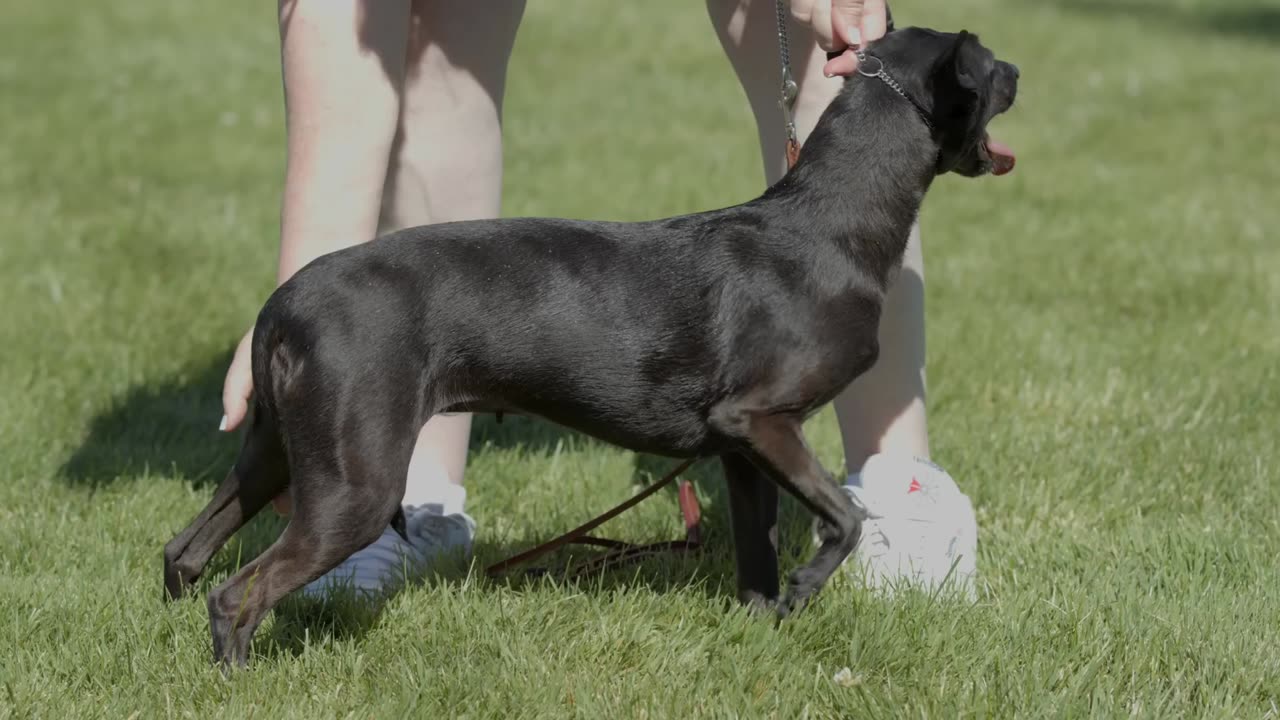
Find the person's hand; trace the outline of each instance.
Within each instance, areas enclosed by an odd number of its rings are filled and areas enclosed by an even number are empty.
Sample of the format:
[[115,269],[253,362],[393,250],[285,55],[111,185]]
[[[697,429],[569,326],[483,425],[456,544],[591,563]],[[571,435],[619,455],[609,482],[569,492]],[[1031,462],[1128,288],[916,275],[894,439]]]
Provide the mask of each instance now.
[[238,344],[224,381],[222,400],[224,414],[219,427],[219,431],[230,432],[239,426],[247,414],[248,404],[253,388],[251,365],[251,346],[253,330],[251,327]]
[[829,3],[824,0],[794,0],[792,7],[793,13],[797,20],[811,25],[817,35],[820,47],[829,52],[843,50],[842,54],[828,61],[822,70],[827,77],[852,75],[859,64],[853,51],[862,45],[883,37],[887,30],[886,0],[833,0]]

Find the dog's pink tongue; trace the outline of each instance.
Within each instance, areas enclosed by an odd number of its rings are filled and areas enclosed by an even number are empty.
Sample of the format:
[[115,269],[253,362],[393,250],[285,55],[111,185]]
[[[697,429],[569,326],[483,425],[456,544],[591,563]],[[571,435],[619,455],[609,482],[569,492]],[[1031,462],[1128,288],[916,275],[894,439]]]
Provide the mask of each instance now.
[[993,165],[992,174],[998,176],[1006,174],[1012,171],[1016,163],[1016,158],[1013,150],[1008,146],[992,138],[988,137],[986,141],[986,147],[989,155],[991,156]]

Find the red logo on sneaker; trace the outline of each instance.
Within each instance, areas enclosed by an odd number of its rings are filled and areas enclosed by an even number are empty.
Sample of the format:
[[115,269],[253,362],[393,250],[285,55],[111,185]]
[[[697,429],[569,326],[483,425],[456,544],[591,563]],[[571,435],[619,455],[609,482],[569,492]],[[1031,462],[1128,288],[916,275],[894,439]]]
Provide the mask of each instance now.
[[913,477],[908,489],[908,494],[915,492],[919,492],[923,489],[917,479]]

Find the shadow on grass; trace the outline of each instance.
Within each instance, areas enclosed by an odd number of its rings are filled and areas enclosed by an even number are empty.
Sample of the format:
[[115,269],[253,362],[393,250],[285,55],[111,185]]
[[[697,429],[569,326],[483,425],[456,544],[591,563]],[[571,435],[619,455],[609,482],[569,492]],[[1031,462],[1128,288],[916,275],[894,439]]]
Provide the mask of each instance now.
[[[143,383],[130,389],[94,417],[85,438],[60,467],[59,475],[73,484],[97,488],[120,478],[160,472],[201,485],[220,481],[234,460],[240,444],[240,433],[223,433],[216,431],[221,414],[222,383],[231,357],[229,352],[168,379]],[[506,448],[521,447],[534,452],[552,452],[560,442],[577,433],[537,419],[508,415],[499,423],[493,415],[476,415],[470,445],[472,453],[486,447]]]
[[221,394],[223,378],[230,359],[229,353],[164,380],[146,382],[130,389],[94,417],[84,438],[60,469],[60,475],[73,484],[95,487],[110,483],[120,478],[155,472],[175,475],[199,484],[220,480],[231,464],[239,443],[239,437],[217,432],[221,411]]
[[1069,11],[1113,18],[1128,18],[1161,25],[1186,32],[1198,34],[1214,33],[1269,43],[1280,43],[1280,7],[1259,4],[1254,6],[1213,4],[1205,3],[1193,7],[1179,6],[1163,0],[1055,0],[1059,6]]

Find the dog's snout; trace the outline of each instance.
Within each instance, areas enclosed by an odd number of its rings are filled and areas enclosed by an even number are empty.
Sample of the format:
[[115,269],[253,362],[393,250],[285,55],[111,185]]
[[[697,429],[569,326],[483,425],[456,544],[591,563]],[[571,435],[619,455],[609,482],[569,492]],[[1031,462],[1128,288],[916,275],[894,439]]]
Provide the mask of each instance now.
[[1011,70],[1013,77],[1016,79],[1020,78],[1020,71],[1017,65],[1010,63],[1009,66]]

